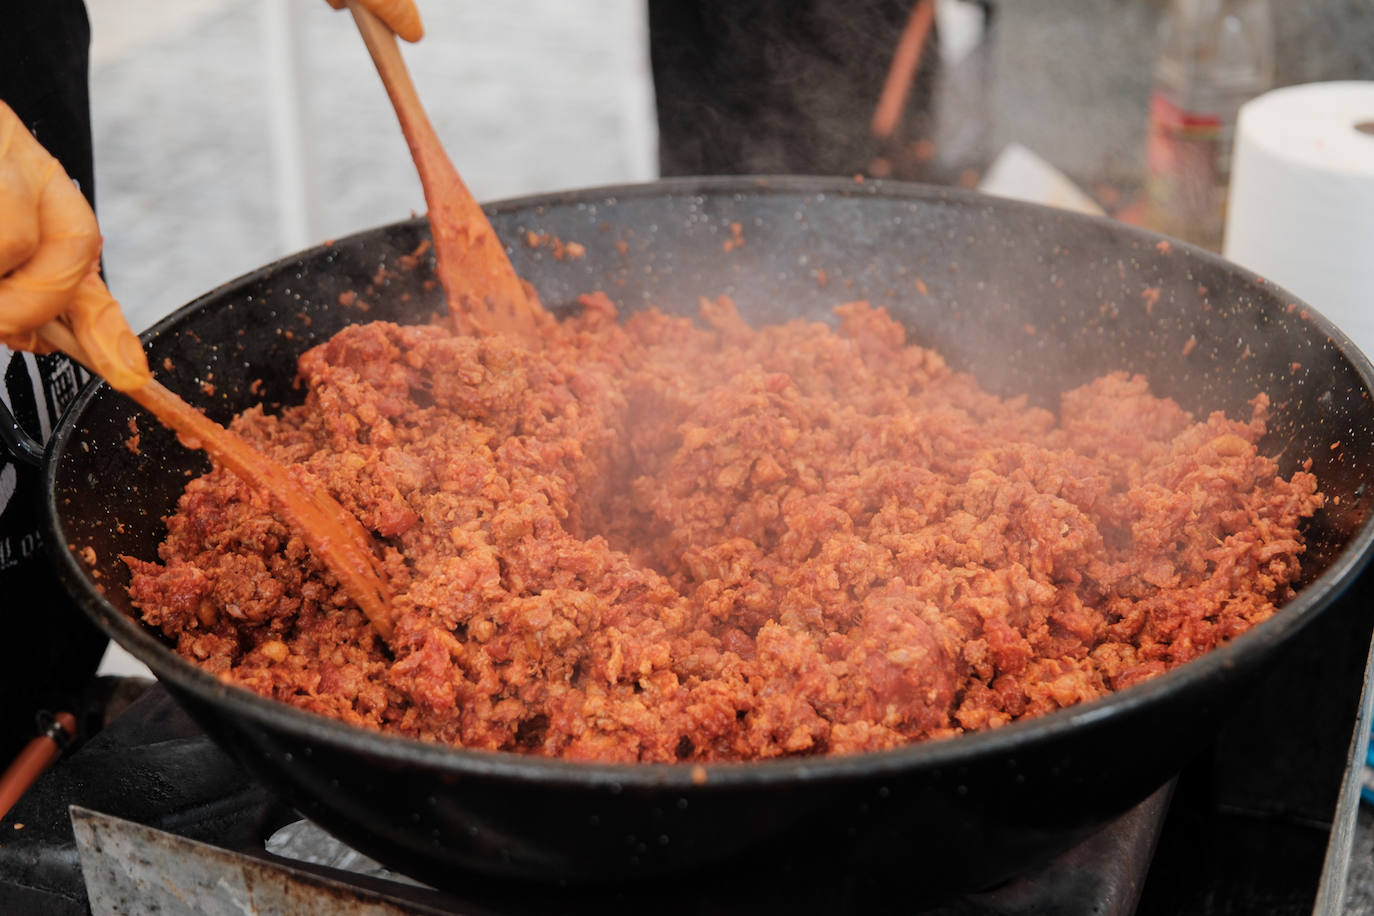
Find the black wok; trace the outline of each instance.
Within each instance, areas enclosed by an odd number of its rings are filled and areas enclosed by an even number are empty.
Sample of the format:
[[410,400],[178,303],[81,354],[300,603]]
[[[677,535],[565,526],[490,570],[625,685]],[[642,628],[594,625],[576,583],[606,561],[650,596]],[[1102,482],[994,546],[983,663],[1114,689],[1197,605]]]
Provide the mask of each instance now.
[[[788,863],[794,874],[822,882],[817,866],[860,863],[926,893],[984,885],[1048,858],[1160,787],[1203,746],[1251,683],[1306,624],[1341,598],[1371,553],[1371,364],[1329,322],[1282,291],[1207,253],[1114,223],[965,193],[913,186],[816,179],[683,180],[511,201],[489,209],[519,271],[552,307],[602,289],[629,311],[653,304],[675,312],[692,312],[699,296],[729,293],[752,322],[827,316],[832,305],[861,296],[887,307],[924,342],[1001,394],[1029,392],[1033,403],[1055,404],[1055,394],[1113,368],[1147,373],[1156,391],[1199,413],[1219,408],[1243,417],[1254,394],[1268,391],[1276,408],[1265,447],[1289,473],[1309,459],[1329,502],[1309,526],[1304,587],[1279,615],[1218,651],[1153,681],[1080,707],[982,734],[873,754],[704,767],[595,765],[450,749],[358,730],[228,687],[171,652],[158,635],[131,620],[121,553],[152,559],[174,499],[205,463],[144,414],[138,416],[139,448],[126,445],[136,408],[103,386],[87,391],[53,436],[46,459],[50,540],[67,587],[102,628],[146,663],[207,730],[301,811],[371,855],[439,885],[463,885],[463,871],[546,879],[622,880],[721,863]],[[427,224],[413,220],[372,230],[270,265],[192,302],[145,335],[153,366],[166,383],[222,421],[255,402],[291,403],[295,356],[347,323],[373,319],[416,320],[443,306],[427,270],[393,270],[369,293],[380,267],[394,267],[427,237]],[[586,246],[580,259],[523,243],[529,230]],[[347,291],[360,291],[370,310],[339,304]],[[731,223],[740,223],[744,244],[726,253]]]

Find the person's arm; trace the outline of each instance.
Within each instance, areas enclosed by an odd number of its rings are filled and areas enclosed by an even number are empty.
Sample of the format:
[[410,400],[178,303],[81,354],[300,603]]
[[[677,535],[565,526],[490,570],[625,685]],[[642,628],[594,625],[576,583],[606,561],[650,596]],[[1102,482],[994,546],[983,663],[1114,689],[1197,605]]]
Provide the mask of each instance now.
[[137,388],[151,378],[141,346],[99,277],[100,235],[91,206],[57,161],[37,142],[9,106],[0,101],[0,227],[0,338],[0,343],[14,349],[43,353],[54,349],[43,337],[43,328],[53,322],[64,324],[76,338],[94,370],[119,389]]

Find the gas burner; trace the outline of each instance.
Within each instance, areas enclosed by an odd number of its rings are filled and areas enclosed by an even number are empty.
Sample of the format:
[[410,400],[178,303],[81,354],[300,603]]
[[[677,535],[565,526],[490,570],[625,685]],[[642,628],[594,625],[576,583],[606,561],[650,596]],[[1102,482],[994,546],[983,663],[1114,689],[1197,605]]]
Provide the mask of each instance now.
[[[300,821],[273,835],[291,834],[276,846],[298,860],[289,864],[267,857],[233,852],[117,818],[73,806],[71,815],[89,899],[95,912],[153,911],[171,916],[190,916],[209,911],[277,912],[466,913],[496,902],[483,893],[481,903],[455,899],[388,871],[307,822]],[[1077,848],[1038,871],[998,889],[969,896],[927,912],[932,916],[1082,912],[1128,916],[1133,912],[1167,804],[1169,789],[1164,789]],[[618,889],[518,888],[497,903],[500,913],[652,911],[662,913],[807,911],[809,898],[778,895],[779,888],[769,881],[767,902],[727,881],[712,888],[719,897],[703,907],[699,894],[682,895],[680,886],[664,887],[661,883]],[[693,879],[709,883],[709,875]]]

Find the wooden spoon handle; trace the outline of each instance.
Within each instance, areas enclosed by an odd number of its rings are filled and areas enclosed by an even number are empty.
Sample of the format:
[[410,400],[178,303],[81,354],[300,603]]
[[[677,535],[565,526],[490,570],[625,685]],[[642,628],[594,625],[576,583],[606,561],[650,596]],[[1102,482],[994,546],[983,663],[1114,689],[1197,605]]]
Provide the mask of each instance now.
[[531,290],[517,275],[501,242],[445,152],[425,112],[404,63],[394,34],[385,24],[355,0],[347,3],[392,103],[421,180],[429,213],[439,276],[458,327],[467,332],[516,334],[537,343],[539,326],[549,319]]
[[[390,643],[394,627],[390,590],[369,532],[312,478],[293,476],[284,465],[261,452],[230,430],[213,421],[152,378],[140,386],[122,391],[181,437],[184,444],[201,449],[253,487],[267,493],[316,556],[331,570],[349,596],[356,602],[384,641]],[[90,358],[69,328],[55,319],[38,330],[41,339],[92,369]]]

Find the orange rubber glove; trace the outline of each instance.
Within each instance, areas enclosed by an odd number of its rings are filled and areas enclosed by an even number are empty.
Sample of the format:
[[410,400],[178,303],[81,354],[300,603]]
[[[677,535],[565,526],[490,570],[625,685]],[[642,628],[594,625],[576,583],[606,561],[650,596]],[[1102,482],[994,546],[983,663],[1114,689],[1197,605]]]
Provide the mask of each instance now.
[[43,353],[53,351],[54,335],[75,343],[61,347],[123,391],[137,388],[151,378],[141,343],[126,323],[118,302],[110,295],[98,273],[101,239],[92,209],[58,162],[35,140],[16,114],[0,101],[0,343],[14,349]]
[[[418,42],[423,36],[423,28],[419,12],[412,0],[357,0],[361,5],[384,22],[387,26],[401,38],[409,42]],[[326,0],[335,10],[343,10],[346,5],[345,0]]]

